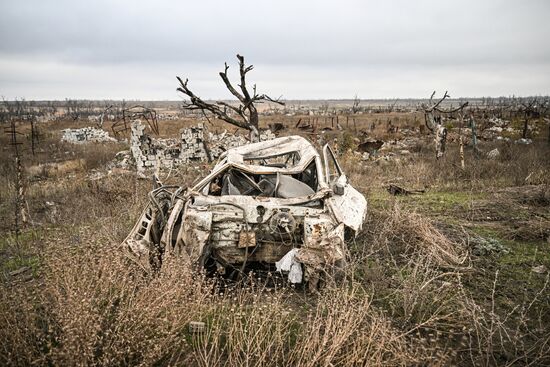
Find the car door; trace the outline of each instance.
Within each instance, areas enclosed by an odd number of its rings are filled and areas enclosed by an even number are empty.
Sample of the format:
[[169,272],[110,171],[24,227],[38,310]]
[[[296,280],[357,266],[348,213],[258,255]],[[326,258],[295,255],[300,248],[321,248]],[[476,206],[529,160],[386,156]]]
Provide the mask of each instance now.
[[323,157],[325,173],[325,178],[328,185],[333,191],[333,195],[326,200],[331,208],[337,220],[353,230],[357,233],[361,228],[366,216],[367,206],[367,202],[365,198],[362,194],[352,187],[336,158],[334,153],[327,143],[323,148]]

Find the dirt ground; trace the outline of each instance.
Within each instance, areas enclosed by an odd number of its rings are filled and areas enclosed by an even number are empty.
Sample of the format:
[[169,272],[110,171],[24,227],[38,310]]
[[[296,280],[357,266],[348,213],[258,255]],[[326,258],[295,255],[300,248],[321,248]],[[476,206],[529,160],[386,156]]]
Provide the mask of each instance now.
[[[330,284],[319,294],[306,294],[306,290],[251,276],[241,283],[222,290],[215,280],[201,277],[173,264],[154,279],[144,275],[125,261],[119,247],[145,204],[153,181],[139,178],[134,172],[108,168],[116,153],[127,148],[126,142],[78,144],[60,143],[61,128],[88,126],[88,122],[50,122],[39,125],[40,138],[34,156],[31,152],[25,123],[19,126],[29,222],[16,237],[14,223],[15,171],[7,134],[0,135],[0,181],[0,364],[5,365],[275,365],[550,365],[550,147],[544,134],[533,136],[533,143],[526,145],[500,140],[480,140],[480,154],[465,146],[465,169],[461,169],[458,143],[451,141],[443,158],[436,161],[432,137],[418,128],[423,124],[417,112],[362,115],[356,119],[339,119],[343,130],[320,131],[322,127],[333,127],[331,120],[319,116],[315,133],[296,128],[297,119],[308,120],[308,116],[264,116],[262,126],[281,121],[286,128],[280,134],[302,134],[317,143],[320,138],[337,146],[340,161],[353,186],[366,195],[369,207],[364,230],[349,245],[350,264],[344,284]],[[389,159],[366,159],[355,151],[364,138],[398,142],[407,137],[415,141],[404,154],[399,147]],[[167,184],[190,185],[208,172],[212,165],[198,162],[161,176]],[[198,122],[190,119],[160,122],[160,136],[173,137],[181,128]],[[391,184],[420,193],[394,196],[386,188]],[[188,330],[189,321],[205,321],[206,331],[196,334]],[[31,168],[43,163],[55,163],[55,169],[39,170]],[[208,128],[235,130],[218,121]],[[501,154],[490,160],[486,153],[497,148]],[[402,131],[387,132],[389,120]]]

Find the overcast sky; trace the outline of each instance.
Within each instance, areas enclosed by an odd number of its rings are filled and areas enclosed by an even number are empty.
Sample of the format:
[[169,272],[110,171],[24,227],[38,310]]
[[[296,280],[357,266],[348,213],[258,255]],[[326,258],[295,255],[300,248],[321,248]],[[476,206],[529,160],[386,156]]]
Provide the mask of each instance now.
[[232,1],[194,0],[154,1],[0,0],[0,94],[7,98],[48,99],[78,98],[97,99],[178,99],[176,75],[189,79],[191,90],[205,98],[230,98],[218,75],[227,60],[230,76],[236,76],[237,67],[235,54],[240,53],[256,67],[249,75],[250,83],[257,83],[259,92],[291,99],[353,98],[355,94],[362,98],[428,97],[432,90],[448,90],[452,97],[550,94],[550,0],[508,1],[483,0],[469,1],[426,1],[278,0],[274,1],[244,0]]

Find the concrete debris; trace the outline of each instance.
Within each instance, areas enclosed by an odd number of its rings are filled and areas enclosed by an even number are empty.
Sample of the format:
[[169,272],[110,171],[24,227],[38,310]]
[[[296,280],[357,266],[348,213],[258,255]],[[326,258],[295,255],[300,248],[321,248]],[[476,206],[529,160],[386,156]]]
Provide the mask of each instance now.
[[[131,147],[130,151],[134,160],[137,169],[140,173],[146,169],[160,167],[169,168],[193,162],[206,162],[210,160],[216,160],[228,149],[234,148],[248,143],[247,139],[242,135],[230,134],[225,131],[220,134],[215,134],[207,131],[203,124],[180,130],[180,134],[179,139],[152,139],[145,131],[145,127],[138,119],[132,123],[130,143]],[[275,136],[271,131],[267,130],[260,133],[260,138],[262,141],[274,138]]]
[[189,324],[189,332],[192,334],[200,333],[205,331],[206,329],[206,325],[204,322],[196,321],[191,321]]
[[510,121],[504,120],[500,118],[496,117],[492,117],[488,120],[491,125],[494,126],[501,128],[508,126],[510,123]]
[[499,157],[500,156],[500,152],[497,147],[487,153],[487,158],[490,159],[495,159]]
[[64,142],[74,143],[77,144],[93,142],[116,142],[117,140],[109,135],[106,131],[93,127],[84,127],[86,128],[74,129],[66,129],[62,130],[63,134],[61,140]]
[[[119,167],[123,168],[128,169],[133,166],[134,166],[135,161],[133,159],[132,153],[129,149],[124,151],[120,151],[115,155],[114,164],[115,167]],[[107,168],[111,168],[113,167],[109,167]]]
[[548,269],[547,268],[545,265],[539,265],[541,266],[536,266],[532,268],[532,271],[539,274],[543,274],[547,272]]
[[522,138],[517,140],[514,142],[517,144],[525,145],[528,145],[532,143],[532,139],[524,138]]
[[[189,147],[191,142],[192,136],[188,136],[186,141],[179,141],[175,139],[152,139],[149,135],[145,133],[145,126],[138,119],[132,123],[131,127],[130,150],[138,171],[142,171],[148,168],[154,168],[158,166],[163,167],[170,167],[187,162],[186,156],[182,155],[182,146]],[[201,154],[206,158],[206,153],[202,144],[196,144],[192,147],[196,154]]]
[[[210,150],[213,160],[218,159],[223,153],[229,149],[236,148],[248,144],[249,142],[244,135],[239,135],[231,134],[226,131],[219,134],[208,132],[208,146]],[[276,137],[270,130],[260,131],[260,141],[265,141],[273,139]]]

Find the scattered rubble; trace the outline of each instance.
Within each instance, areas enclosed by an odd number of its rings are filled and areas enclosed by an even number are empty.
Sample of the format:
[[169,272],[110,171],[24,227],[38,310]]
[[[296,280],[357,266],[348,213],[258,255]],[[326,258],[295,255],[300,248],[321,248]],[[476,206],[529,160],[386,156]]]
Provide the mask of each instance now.
[[387,141],[368,139],[366,141],[359,143],[355,154],[360,156],[363,161],[373,161],[377,163],[393,161],[398,161],[400,157],[404,158],[410,156],[412,151],[414,151],[420,143],[419,138],[408,137],[401,139],[396,139]]
[[385,143],[381,140],[368,140],[358,145],[357,150],[359,152],[372,154],[379,150],[384,144]]
[[206,328],[206,324],[204,322],[198,321],[191,321],[189,324],[189,331],[191,334],[195,334],[204,332]]
[[532,139],[524,138],[522,138],[515,141],[516,144],[528,145],[532,143]]
[[487,153],[487,158],[490,159],[495,159],[499,157],[500,156],[500,152],[498,148],[495,148]]
[[[145,126],[138,119],[131,124],[130,151],[134,160],[136,168],[140,172],[148,168],[153,168],[158,166],[163,167],[172,167],[187,162],[188,155],[182,154],[182,149],[184,145],[188,149],[192,150],[195,155],[207,157],[202,142],[190,146],[191,141],[183,141],[175,139],[154,139],[145,133]],[[118,157],[122,158],[122,162],[127,162],[123,153]]]
[[93,142],[116,142],[117,140],[109,135],[106,131],[93,127],[84,127],[86,128],[74,129],[66,129],[62,130],[63,134],[61,141],[68,142],[77,144]]

